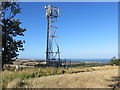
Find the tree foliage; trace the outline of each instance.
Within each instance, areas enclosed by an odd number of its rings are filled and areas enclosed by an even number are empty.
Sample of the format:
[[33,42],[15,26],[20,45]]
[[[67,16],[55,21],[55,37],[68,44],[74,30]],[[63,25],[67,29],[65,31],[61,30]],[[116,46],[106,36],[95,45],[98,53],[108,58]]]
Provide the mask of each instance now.
[[2,63],[4,64],[8,63],[12,60],[16,59],[17,58],[19,54],[16,53],[20,51],[22,50],[22,51],[24,50],[23,46],[23,42],[24,43],[26,42],[23,40],[16,40],[15,37],[20,36],[24,36],[24,33],[23,32],[27,30],[22,28],[21,29],[20,25],[22,22],[21,23],[19,19],[15,19],[15,16],[20,13],[21,13],[21,8],[20,8],[18,3],[14,2],[2,2],[2,8],[3,6],[2,13]]

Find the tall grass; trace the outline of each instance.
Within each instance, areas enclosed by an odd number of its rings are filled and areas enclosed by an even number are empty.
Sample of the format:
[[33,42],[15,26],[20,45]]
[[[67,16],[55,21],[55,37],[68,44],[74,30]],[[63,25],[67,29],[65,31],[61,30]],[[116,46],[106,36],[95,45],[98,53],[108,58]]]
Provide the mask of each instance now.
[[52,67],[49,67],[45,68],[30,68],[24,69],[21,71],[10,71],[6,70],[2,72],[2,86],[5,87],[6,87],[6,85],[10,82],[15,79],[21,79],[21,80],[37,77],[41,77],[45,76],[54,75],[64,74],[65,70],[64,68],[56,68]]
[[93,68],[87,67],[80,67],[82,66],[76,67],[76,65],[73,69],[73,67],[65,68],[60,67],[60,68],[51,67],[47,67],[43,68],[44,67],[36,67],[28,68],[18,71],[14,71],[16,70],[11,71],[7,69],[7,70],[2,71],[2,86],[3,88],[7,87],[8,83],[14,80],[19,79],[22,83],[23,80],[31,78],[40,77],[54,75],[58,75],[68,73],[69,74],[73,73],[77,73],[82,72],[95,70]]

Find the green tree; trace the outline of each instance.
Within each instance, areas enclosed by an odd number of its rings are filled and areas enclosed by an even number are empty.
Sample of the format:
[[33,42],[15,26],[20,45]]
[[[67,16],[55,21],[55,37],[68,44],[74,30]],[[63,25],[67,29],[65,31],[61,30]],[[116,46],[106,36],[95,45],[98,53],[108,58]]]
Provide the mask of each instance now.
[[20,51],[22,50],[22,51],[24,50],[23,46],[23,42],[24,43],[26,42],[23,40],[16,40],[15,37],[20,36],[24,36],[24,33],[22,32],[26,31],[25,27],[23,30],[20,26],[21,23],[19,19],[15,19],[15,16],[20,13],[21,13],[21,8],[20,8],[18,3],[14,2],[2,2],[2,8],[3,6],[2,11],[2,64],[6,64],[13,60],[15,60],[18,56],[20,54],[16,53]]

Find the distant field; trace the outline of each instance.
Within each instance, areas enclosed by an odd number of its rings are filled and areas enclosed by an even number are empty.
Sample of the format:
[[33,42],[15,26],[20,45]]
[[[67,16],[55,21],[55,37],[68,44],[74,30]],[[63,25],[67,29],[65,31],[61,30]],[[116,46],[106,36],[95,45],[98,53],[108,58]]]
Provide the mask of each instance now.
[[91,88],[91,87],[95,88],[99,88],[99,87],[103,88],[110,87],[114,87],[114,83],[115,85],[117,81],[116,82],[112,82],[112,79],[114,79],[118,77],[118,66],[112,66],[108,65],[108,66],[88,67],[84,67],[66,68],[54,68],[50,67],[44,68],[33,68],[25,69],[21,71],[6,71],[8,70],[3,71],[3,87],[12,88],[20,87],[21,88],[25,87],[25,88],[29,87],[34,88],[79,88],[77,87],[86,88]]

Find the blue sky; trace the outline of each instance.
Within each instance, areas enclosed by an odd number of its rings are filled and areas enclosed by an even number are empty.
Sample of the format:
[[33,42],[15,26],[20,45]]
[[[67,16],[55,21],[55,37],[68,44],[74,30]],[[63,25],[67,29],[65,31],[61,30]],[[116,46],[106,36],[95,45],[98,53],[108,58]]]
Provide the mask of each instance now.
[[105,2],[107,3],[99,2],[98,3],[88,2],[70,3],[66,2],[56,3],[34,2],[26,2],[18,4],[22,7],[22,13],[15,17],[20,19],[22,23],[21,27],[25,27],[27,30],[24,37],[17,37],[17,39],[27,40],[26,41],[24,45],[25,50],[23,52],[19,52],[19,58],[25,58],[36,59],[40,58],[45,59],[46,41],[47,21],[45,15],[45,11],[44,6],[49,4],[60,8],[60,16],[58,19],[58,33],[59,39],[58,37],[61,54],[61,58],[83,59],[104,58],[110,58],[114,56],[117,56],[118,52],[118,9],[117,2]]

